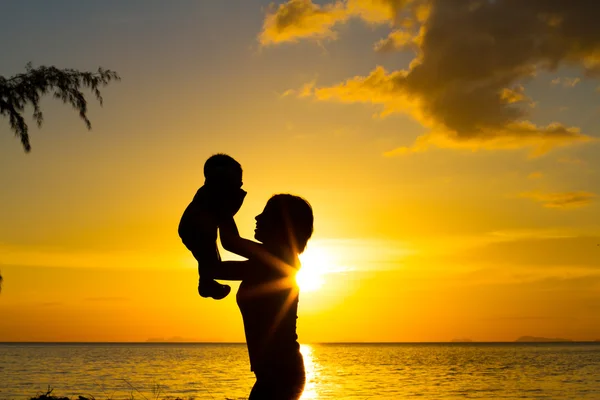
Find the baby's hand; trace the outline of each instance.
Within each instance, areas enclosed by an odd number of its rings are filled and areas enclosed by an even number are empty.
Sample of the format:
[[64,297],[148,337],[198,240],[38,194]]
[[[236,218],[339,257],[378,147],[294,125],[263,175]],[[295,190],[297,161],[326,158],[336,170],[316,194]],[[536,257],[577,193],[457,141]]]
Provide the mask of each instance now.
[[233,216],[238,212],[242,205],[244,200],[247,193],[247,192],[240,188],[232,197],[231,200],[231,207],[228,207],[227,213],[232,216]]
[[224,220],[233,217],[240,209],[246,195],[246,192],[242,189],[237,189],[235,192],[227,194],[226,196],[223,196],[217,206],[217,218],[219,223]]

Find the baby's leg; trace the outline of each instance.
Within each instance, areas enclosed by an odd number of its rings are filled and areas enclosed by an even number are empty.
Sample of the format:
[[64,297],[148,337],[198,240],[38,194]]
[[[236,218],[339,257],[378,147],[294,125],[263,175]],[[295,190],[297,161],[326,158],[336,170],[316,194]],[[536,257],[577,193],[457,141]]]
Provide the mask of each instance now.
[[215,269],[219,266],[221,261],[216,242],[213,242],[211,246],[206,243],[202,246],[196,246],[190,249],[194,257],[198,263],[199,282],[198,287],[199,294],[203,297],[211,297],[215,299],[221,299],[225,297],[229,294],[231,289],[230,286],[220,284],[213,279]]
[[197,246],[190,249],[194,257],[198,263],[198,272],[201,277],[208,279],[212,279],[214,269],[217,268],[221,260],[216,243],[206,246]]

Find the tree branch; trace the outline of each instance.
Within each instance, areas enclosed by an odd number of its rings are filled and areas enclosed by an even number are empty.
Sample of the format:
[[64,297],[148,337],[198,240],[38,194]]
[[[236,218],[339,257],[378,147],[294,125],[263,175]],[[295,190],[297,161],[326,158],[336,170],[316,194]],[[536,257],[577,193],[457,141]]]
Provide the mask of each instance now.
[[90,89],[102,107],[103,99],[99,88],[106,86],[112,81],[119,81],[120,77],[116,72],[100,68],[95,72],[83,72],[73,69],[59,69],[53,66],[49,67],[43,66],[34,69],[31,63],[26,64],[26,72],[15,75],[7,79],[0,75],[0,114],[9,118],[11,128],[22,143],[25,152],[29,152],[31,148],[29,140],[28,127],[22,115],[25,106],[30,105],[34,108],[33,117],[39,128],[43,122],[43,114],[39,105],[40,97],[51,92],[54,98],[62,100],[65,104],[69,103],[76,110],[88,129],[91,129],[91,123],[87,116],[87,102],[84,95],[80,89],[85,88]]

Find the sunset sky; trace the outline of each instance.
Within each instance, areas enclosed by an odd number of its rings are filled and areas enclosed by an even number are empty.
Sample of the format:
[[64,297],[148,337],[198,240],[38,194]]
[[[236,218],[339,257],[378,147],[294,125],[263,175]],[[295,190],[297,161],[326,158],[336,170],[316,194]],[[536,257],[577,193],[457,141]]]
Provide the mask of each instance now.
[[293,193],[308,199],[315,212],[315,233],[303,257],[306,282],[300,296],[298,331],[301,343],[341,341],[448,341],[458,337],[482,341],[511,341],[523,335],[600,340],[600,118],[600,2],[532,0],[362,0],[275,2],[254,0],[85,2],[24,0],[3,3],[0,18],[0,75],[7,77],[23,71],[26,63],[94,71],[100,66],[117,71],[123,80],[103,88],[103,108],[89,95],[92,130],[88,131],[74,110],[49,96],[41,102],[46,121],[39,130],[27,109],[32,151],[26,155],[5,118],[0,120],[0,268],[4,281],[0,298],[0,341],[143,341],[154,338],[207,341],[244,342],[242,322],[233,294],[221,302],[198,297],[196,264],[176,233],[181,214],[203,181],[202,165],[211,154],[225,151],[243,164],[246,201],[235,219],[243,236],[252,237],[255,217],[273,193]]

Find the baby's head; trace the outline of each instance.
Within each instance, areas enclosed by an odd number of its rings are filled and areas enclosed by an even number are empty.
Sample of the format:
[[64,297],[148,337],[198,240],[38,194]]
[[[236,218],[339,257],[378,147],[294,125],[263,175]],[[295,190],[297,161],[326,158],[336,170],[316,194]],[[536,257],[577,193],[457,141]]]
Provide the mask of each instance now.
[[219,153],[208,158],[204,165],[205,184],[218,188],[227,189],[239,189],[242,185],[242,169],[240,163],[228,155]]

